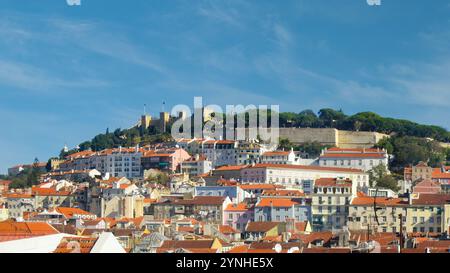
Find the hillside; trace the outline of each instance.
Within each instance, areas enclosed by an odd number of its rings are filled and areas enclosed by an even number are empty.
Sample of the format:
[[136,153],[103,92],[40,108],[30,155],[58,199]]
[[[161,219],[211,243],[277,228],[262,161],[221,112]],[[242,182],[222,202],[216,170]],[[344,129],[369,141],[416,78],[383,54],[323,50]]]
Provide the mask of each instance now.
[[[443,127],[431,125],[423,125],[407,120],[397,119],[384,117],[372,112],[363,112],[348,116],[341,110],[336,110],[328,109],[321,109],[317,114],[310,110],[305,110],[299,113],[287,112],[280,113],[280,127],[323,128],[334,128],[342,130],[377,132],[387,134],[395,134],[398,136],[411,136],[425,138],[431,138],[438,141],[445,142],[450,142],[450,133]],[[163,135],[156,127],[150,126],[146,131],[136,127],[124,130],[118,129],[111,133],[107,128],[106,133],[97,135],[90,141],[83,142],[79,145],[81,149],[88,149],[99,150],[114,147],[119,145],[126,146],[132,146],[144,142],[153,142]]]

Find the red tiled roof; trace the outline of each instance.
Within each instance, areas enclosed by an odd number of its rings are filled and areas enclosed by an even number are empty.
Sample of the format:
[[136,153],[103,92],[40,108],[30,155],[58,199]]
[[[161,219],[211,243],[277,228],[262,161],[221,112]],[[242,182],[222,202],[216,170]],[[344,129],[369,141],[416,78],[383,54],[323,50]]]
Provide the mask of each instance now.
[[49,224],[45,222],[21,222],[5,221],[0,223],[0,241],[4,241],[11,240],[18,236],[22,238],[25,238],[37,236],[41,236],[55,234],[60,233],[56,229]]
[[12,181],[8,180],[0,180],[0,185],[9,185],[13,182]]
[[214,241],[215,240],[165,240],[160,249],[171,249],[186,248],[190,249],[194,248],[207,249],[211,249],[213,245]]
[[255,168],[263,168],[284,169],[296,169],[300,170],[319,171],[328,171],[332,172],[349,173],[363,173],[365,172],[359,169],[346,168],[328,167],[317,166],[307,165],[309,166],[303,165],[299,165],[277,164],[256,164],[254,165],[249,167],[247,167],[252,169]]
[[295,201],[291,199],[281,198],[261,198],[261,199],[257,204],[256,206],[259,207],[272,207],[270,206],[277,207],[289,207],[300,204],[300,203]]
[[262,189],[266,190],[267,189],[275,189],[277,188],[276,185],[272,184],[243,184],[239,185],[239,187],[244,190],[251,190]]
[[441,205],[450,203],[450,195],[448,194],[428,194],[420,193],[417,199],[413,198],[412,200],[412,204],[415,205]]
[[307,226],[308,222],[309,221],[304,221],[302,222],[296,222],[295,225],[296,230],[302,232],[306,231]]
[[246,211],[250,209],[250,207],[245,203],[238,203],[240,204],[235,205],[237,204],[229,204],[225,210],[226,211]]
[[58,191],[54,188],[46,188],[32,187],[32,193],[33,195],[42,196],[67,196],[71,195],[71,192],[69,191]]
[[247,232],[265,232],[269,231],[274,228],[278,226],[281,223],[275,222],[249,222],[246,229]]
[[302,252],[303,253],[307,254],[308,253],[314,253],[318,254],[319,253],[323,254],[325,253],[329,254],[330,253],[351,253],[351,249],[349,248],[335,248],[317,247],[314,247],[310,248],[304,248]]
[[274,151],[272,152],[267,152],[262,155],[264,156],[287,156],[291,153],[288,151]]
[[230,234],[241,233],[237,231],[234,228],[227,225],[220,225],[219,227],[219,231],[223,234]]
[[179,232],[184,232],[193,233],[194,231],[194,227],[186,226],[179,226],[178,229]]
[[30,194],[13,193],[9,193],[11,194],[5,194],[4,197],[13,199],[17,199],[21,198],[26,199],[30,199],[34,197]]
[[326,187],[350,187],[352,186],[352,182],[350,179],[346,179],[341,181],[335,178],[319,178],[321,179],[316,179],[314,184],[315,186]]
[[231,165],[229,166],[222,166],[217,168],[216,171],[236,171],[241,170],[245,168],[249,167],[249,165]]
[[95,152],[87,150],[86,151],[82,151],[68,155],[68,156],[65,157],[68,159],[74,159],[78,158],[89,157],[95,154]]
[[97,238],[88,238],[82,237],[84,238],[76,237],[64,237],[61,241],[60,243],[55,250],[54,253],[90,253],[95,244],[97,240]]
[[[446,172],[442,172],[441,168],[434,168],[432,174],[432,179],[450,179],[450,172]],[[449,167],[443,167],[448,171]]]
[[413,187],[413,192],[415,193],[428,194],[426,193],[432,194],[436,194],[440,192],[441,191],[441,187],[439,183],[438,182],[434,182],[431,180],[424,180],[420,182]]
[[306,245],[307,245],[312,242],[319,240],[323,240],[325,244],[327,242],[328,242],[332,239],[333,235],[331,231],[326,231],[322,232],[313,232],[309,234],[298,234],[299,239]]
[[88,212],[78,208],[62,207],[57,207],[53,210],[55,210],[59,213],[63,214],[65,217],[69,219],[75,216],[76,215],[86,215],[95,216],[95,214]]
[[279,189],[275,190],[264,190],[262,194],[262,196],[291,196],[298,197],[305,196],[305,194],[299,190],[288,190]]

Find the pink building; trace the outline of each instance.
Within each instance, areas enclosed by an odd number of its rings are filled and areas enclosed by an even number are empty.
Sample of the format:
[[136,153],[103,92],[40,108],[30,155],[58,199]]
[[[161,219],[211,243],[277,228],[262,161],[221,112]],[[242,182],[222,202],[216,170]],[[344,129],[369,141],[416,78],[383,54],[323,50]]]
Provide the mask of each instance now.
[[173,149],[155,150],[145,152],[142,158],[141,157],[141,162],[143,170],[154,169],[158,169],[164,171],[170,171],[174,172],[179,170],[181,162],[187,160],[192,157],[184,149],[180,148],[175,148]]
[[227,225],[242,233],[245,229],[248,222],[254,222],[254,207],[249,205],[245,203],[240,203],[238,204],[229,204],[224,211],[224,225]]

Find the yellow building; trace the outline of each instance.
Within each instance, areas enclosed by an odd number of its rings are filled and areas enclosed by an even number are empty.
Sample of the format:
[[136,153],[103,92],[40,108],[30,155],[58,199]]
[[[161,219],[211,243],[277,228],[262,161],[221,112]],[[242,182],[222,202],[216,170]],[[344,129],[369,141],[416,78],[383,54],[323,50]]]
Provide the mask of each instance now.
[[[372,197],[357,197],[353,199],[349,211],[349,215],[347,225],[350,230],[365,230],[369,229],[379,232],[400,232],[401,225],[403,225],[403,231],[409,233],[444,233],[449,229],[450,219],[450,195],[444,194],[414,194],[409,198],[387,198],[377,197],[376,200]],[[378,209],[376,217],[374,211],[374,200]]]
[[[400,232],[402,223],[404,226],[404,231],[407,231],[406,222],[407,224],[407,214],[408,202],[406,199],[398,198],[392,198],[376,197],[378,198],[363,196],[365,197],[357,197],[353,199],[349,209],[349,214],[347,222],[348,228],[355,231],[360,230],[370,230],[374,232]],[[378,209],[376,216],[374,209],[374,203]],[[400,214],[402,218],[400,222]]]
[[440,233],[447,232],[450,224],[450,195],[446,194],[412,194],[409,207],[408,208],[406,227],[408,232],[433,233]]

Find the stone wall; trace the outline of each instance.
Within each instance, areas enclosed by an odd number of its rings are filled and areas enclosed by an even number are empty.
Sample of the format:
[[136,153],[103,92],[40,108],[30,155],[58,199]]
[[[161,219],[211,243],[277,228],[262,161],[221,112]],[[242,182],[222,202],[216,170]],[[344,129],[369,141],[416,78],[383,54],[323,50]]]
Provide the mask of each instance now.
[[382,139],[390,136],[376,132],[364,132],[348,131],[338,130],[338,147],[343,148],[368,148],[372,147]]
[[385,137],[390,137],[387,135],[375,132],[367,132],[345,131],[332,128],[279,128],[279,137],[288,139],[295,144],[301,144],[316,141],[324,145],[329,145],[344,148],[369,148],[374,146],[380,140]]

